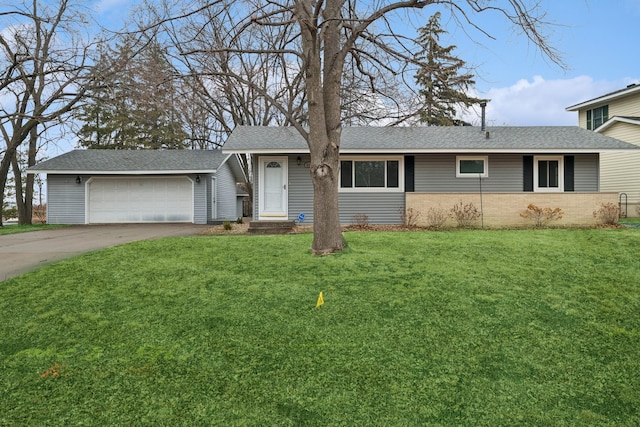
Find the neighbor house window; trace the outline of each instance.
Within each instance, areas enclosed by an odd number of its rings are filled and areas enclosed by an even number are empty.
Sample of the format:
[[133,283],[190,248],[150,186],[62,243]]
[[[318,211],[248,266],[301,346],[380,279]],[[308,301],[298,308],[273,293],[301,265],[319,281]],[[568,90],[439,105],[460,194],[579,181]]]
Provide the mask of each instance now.
[[563,164],[563,157],[551,156],[536,156],[534,159],[534,191],[545,192],[560,192],[564,191],[563,179],[564,175]]
[[456,156],[456,177],[469,177],[473,178],[484,177],[488,177],[488,156]]
[[587,129],[592,130],[596,129],[608,120],[608,105],[600,107],[589,110],[586,111],[586,115]]
[[348,158],[341,160],[340,164],[341,168],[340,173],[340,187],[341,191],[401,191],[401,158],[364,158]]

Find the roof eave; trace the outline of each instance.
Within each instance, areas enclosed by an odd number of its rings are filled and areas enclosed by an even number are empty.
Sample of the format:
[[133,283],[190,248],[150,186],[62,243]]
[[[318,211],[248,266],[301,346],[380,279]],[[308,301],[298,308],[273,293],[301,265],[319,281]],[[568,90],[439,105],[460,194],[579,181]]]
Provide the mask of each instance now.
[[[340,154],[429,154],[431,153],[436,154],[452,153],[456,154],[463,153],[491,153],[496,154],[500,153],[513,154],[540,153],[548,153],[552,154],[571,153],[583,154],[590,153],[596,153],[610,151],[622,151],[637,152],[640,148],[555,148],[537,148],[533,147],[529,148],[478,148],[465,147],[461,148],[429,148],[431,149],[419,148],[385,149],[341,149]],[[309,150],[287,149],[259,149],[248,151],[238,151],[242,153],[257,155],[308,154]]]
[[182,170],[143,170],[145,171],[137,170],[116,171],[108,170],[84,170],[80,169],[72,170],[46,169],[39,170],[27,169],[27,174],[38,174],[42,173],[47,174],[76,175],[173,175],[196,174],[201,174],[216,173],[216,169],[204,169]]
[[578,111],[587,107],[595,105],[604,102],[610,101],[627,96],[640,91],[640,83],[626,90],[619,92],[613,93],[596,98],[571,106],[567,107],[565,110],[569,112]]
[[248,182],[247,176],[244,170],[241,165],[241,162],[239,158],[239,154],[229,153],[222,162],[219,167],[222,167],[225,163],[229,163],[231,169],[235,179],[245,180],[243,182]]
[[596,133],[601,133],[605,130],[612,126],[616,123],[626,123],[636,125],[640,125],[640,120],[636,120],[624,117],[622,117],[614,116],[596,129],[595,130]]

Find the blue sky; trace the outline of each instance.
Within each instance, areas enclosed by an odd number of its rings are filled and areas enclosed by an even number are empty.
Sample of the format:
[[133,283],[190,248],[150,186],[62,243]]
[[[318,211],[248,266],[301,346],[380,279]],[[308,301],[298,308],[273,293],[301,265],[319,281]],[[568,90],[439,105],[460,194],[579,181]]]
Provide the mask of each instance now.
[[[545,20],[552,25],[545,27],[550,44],[560,52],[567,68],[564,69],[544,58],[538,49],[503,18],[495,14],[485,13],[479,15],[476,23],[496,39],[491,38],[467,26],[463,28],[444,13],[440,24],[449,32],[448,39],[440,41],[444,45],[456,45],[455,54],[475,69],[477,95],[491,100],[487,108],[488,125],[526,126],[531,125],[577,125],[577,113],[565,112],[566,107],[624,87],[629,84],[640,82],[640,0],[539,0],[540,7],[546,12]],[[130,2],[126,0],[102,0],[97,3],[98,19],[109,27],[117,28],[126,16]],[[403,17],[417,27],[422,25],[435,10],[435,6],[425,8],[420,15],[409,13]],[[478,125],[478,111],[470,111],[465,118]]]
[[[640,0],[538,0],[542,9],[546,11],[546,20],[554,25],[546,27],[550,42],[561,54],[568,69],[563,69],[542,56],[538,49],[503,18],[495,14],[483,13],[475,22],[494,37],[494,40],[468,26],[462,27],[444,13],[440,23],[450,34],[441,41],[441,45],[456,45],[455,54],[475,68],[477,96],[490,99],[487,109],[487,125],[499,126],[577,125],[577,113],[564,111],[567,107],[640,81]],[[120,29],[137,1],[123,0],[98,0],[84,5],[95,11],[94,18],[104,26],[113,30]],[[417,28],[425,23],[437,6],[428,6],[420,14],[405,11],[399,21],[404,32],[412,25]],[[479,111],[468,111],[464,118],[473,124],[479,125]],[[73,143],[52,147],[53,153],[68,151]]]
[[577,125],[577,113],[565,112],[567,107],[640,81],[640,0],[541,0],[540,5],[547,12],[546,20],[555,24],[548,27],[549,41],[561,54],[568,69],[563,69],[543,58],[540,52],[522,35],[517,33],[502,20],[494,16],[485,20],[480,24],[497,39],[492,40],[476,32],[464,32],[452,21],[448,27],[442,20],[443,27],[447,29],[451,38],[447,43],[458,46],[455,53],[469,64],[477,67],[476,87],[479,95],[491,99],[487,108],[488,125]]

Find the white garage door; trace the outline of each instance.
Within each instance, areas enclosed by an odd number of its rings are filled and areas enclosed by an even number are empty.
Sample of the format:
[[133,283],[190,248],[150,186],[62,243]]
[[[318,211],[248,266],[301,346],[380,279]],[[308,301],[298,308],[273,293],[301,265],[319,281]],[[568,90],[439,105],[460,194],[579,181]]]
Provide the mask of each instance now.
[[193,222],[193,183],[186,177],[137,177],[135,178],[94,178],[89,183],[89,206],[88,211],[90,223],[132,223],[155,222]]

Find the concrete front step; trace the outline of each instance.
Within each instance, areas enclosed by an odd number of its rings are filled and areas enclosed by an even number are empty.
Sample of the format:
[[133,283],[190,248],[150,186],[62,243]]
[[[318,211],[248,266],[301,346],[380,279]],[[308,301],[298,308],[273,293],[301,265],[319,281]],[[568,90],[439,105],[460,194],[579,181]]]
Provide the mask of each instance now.
[[295,225],[295,221],[250,221],[248,232],[251,234],[286,234],[292,231],[292,230]]

